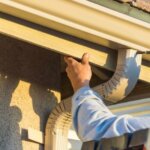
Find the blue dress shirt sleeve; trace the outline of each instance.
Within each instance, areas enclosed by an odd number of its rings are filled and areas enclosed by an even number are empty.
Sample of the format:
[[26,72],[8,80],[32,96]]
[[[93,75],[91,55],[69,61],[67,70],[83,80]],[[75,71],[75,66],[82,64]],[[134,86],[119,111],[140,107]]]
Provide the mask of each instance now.
[[72,107],[73,125],[77,134],[82,141],[84,142],[94,140],[98,140],[98,141],[102,138],[108,138],[112,137],[119,136],[126,133],[131,133],[138,130],[148,128],[150,128],[150,117],[133,117],[129,115],[115,116],[117,115],[112,114],[110,110],[106,107],[102,100],[101,96],[99,95],[88,87],[83,87],[77,91],[74,95],[72,99]]

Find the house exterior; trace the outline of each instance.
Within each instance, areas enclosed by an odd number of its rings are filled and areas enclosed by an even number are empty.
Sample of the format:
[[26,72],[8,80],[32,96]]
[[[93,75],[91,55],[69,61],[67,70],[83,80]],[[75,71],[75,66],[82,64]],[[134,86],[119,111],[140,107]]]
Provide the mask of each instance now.
[[[134,107],[132,111],[138,115],[150,115],[149,107],[150,103],[149,101],[150,95],[150,27],[149,2],[145,0],[130,1],[117,0],[83,0],[79,1],[71,0],[45,0],[41,1],[33,0],[0,0],[0,87],[0,118],[2,118],[0,121],[0,149],[7,150],[26,150],[30,149],[35,150],[52,150],[67,149],[68,143],[68,132],[71,125],[71,97],[73,93],[69,82],[65,73],[65,65],[63,59],[63,55],[68,55],[80,59],[83,53],[87,52],[91,54],[91,63],[93,72],[93,76],[91,85],[93,89],[100,93],[105,99],[105,103],[114,111],[118,113],[131,113],[130,106]],[[69,133],[69,139],[75,137]],[[121,103],[114,105],[114,102]]]

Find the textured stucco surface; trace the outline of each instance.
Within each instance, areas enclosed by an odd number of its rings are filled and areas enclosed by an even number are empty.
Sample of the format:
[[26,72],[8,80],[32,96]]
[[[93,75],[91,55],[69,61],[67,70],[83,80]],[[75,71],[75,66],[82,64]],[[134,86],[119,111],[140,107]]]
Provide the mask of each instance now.
[[29,44],[17,41],[13,39],[5,37],[0,34],[0,150],[43,150],[43,145],[29,141],[28,142],[27,135],[27,129],[30,127],[43,132],[44,131],[46,122],[49,114],[56,103],[57,99],[54,94],[51,90],[55,91],[59,91],[60,75],[59,70],[60,66],[59,55],[37,47],[29,45]]

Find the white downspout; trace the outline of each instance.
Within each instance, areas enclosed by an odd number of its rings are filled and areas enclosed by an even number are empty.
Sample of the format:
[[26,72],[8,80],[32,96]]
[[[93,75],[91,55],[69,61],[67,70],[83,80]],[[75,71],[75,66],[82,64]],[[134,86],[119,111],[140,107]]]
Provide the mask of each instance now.
[[121,100],[127,96],[132,91],[136,84],[138,80],[140,72],[140,68],[141,64],[142,56],[141,54],[137,54],[137,52],[136,50],[128,49],[126,50],[119,50],[118,53],[118,58],[116,70],[113,76],[110,80],[105,83],[102,84],[98,86],[97,85],[97,89],[99,90],[100,95],[104,97],[104,99],[105,99],[112,102],[116,102]]

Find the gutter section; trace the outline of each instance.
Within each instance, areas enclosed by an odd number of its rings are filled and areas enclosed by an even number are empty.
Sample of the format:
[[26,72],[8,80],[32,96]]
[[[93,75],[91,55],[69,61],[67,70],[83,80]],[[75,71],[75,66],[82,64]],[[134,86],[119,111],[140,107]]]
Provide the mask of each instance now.
[[[119,49],[128,48],[136,49],[140,51],[149,51],[150,47],[150,41],[149,43],[150,35],[150,26],[149,24],[125,15],[106,8],[84,0],[80,1],[69,0],[71,1],[61,0],[62,1],[57,0],[53,1],[45,0],[41,3],[36,0],[15,0],[16,2],[8,0],[0,0],[0,9],[1,11],[26,20],[54,29],[83,39],[115,49]],[[130,36],[132,35],[138,35],[136,36]]]

